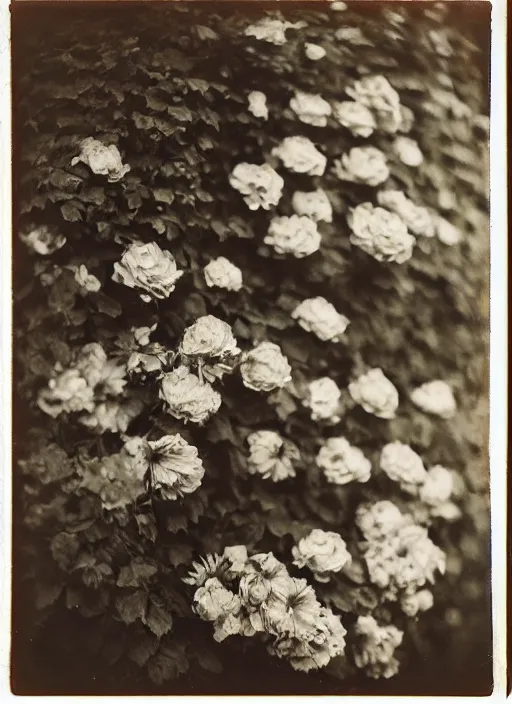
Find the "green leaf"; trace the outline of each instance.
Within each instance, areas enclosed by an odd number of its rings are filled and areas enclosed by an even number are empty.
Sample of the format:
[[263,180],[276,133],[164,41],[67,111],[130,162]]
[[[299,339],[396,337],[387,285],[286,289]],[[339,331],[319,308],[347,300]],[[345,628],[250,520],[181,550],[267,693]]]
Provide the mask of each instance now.
[[156,574],[158,570],[156,566],[146,562],[141,558],[134,558],[130,564],[121,569],[117,582],[117,586],[122,587],[137,587],[147,582],[150,578]]
[[196,25],[196,30],[198,37],[202,40],[214,40],[218,39],[219,35],[214,31],[208,27],[201,25]]
[[78,187],[82,182],[82,179],[72,174],[66,172],[60,169],[55,169],[57,170],[53,171],[50,177],[50,183],[54,186],[59,189],[76,191]]
[[132,112],[132,118],[134,121],[137,128],[144,130],[149,130],[155,127],[155,121],[153,117],[144,115],[137,112]]
[[193,115],[189,108],[182,106],[172,106],[167,108],[167,112],[170,117],[172,117],[181,122],[188,122],[192,121]]
[[223,665],[221,660],[209,648],[202,646],[194,648],[194,654],[201,667],[205,670],[217,674],[221,673],[223,670]]
[[160,638],[167,633],[171,631],[173,623],[173,619],[171,614],[163,605],[160,599],[152,595],[146,614],[142,618],[143,621],[158,638]]
[[41,610],[53,604],[58,598],[63,591],[64,585],[62,584],[52,584],[41,582],[35,584],[35,606],[37,610]]
[[189,666],[188,661],[182,649],[180,649],[178,645],[162,647],[158,653],[149,660],[148,665],[148,673],[150,678],[155,684],[159,685],[168,680],[177,678],[180,674],[184,674],[188,670]]
[[167,203],[168,205],[172,204],[175,198],[174,193],[171,189],[167,188],[155,188],[153,192],[154,197],[156,201],[161,202]]
[[160,640],[151,633],[144,633],[137,637],[134,643],[130,645],[127,652],[127,656],[140,667],[143,667],[151,657],[157,652]]
[[76,206],[69,203],[64,203],[60,208],[63,217],[66,221],[71,222],[78,222],[83,220],[82,215],[80,211]]
[[142,590],[138,590],[131,593],[118,596],[116,600],[116,606],[119,614],[124,623],[129,624],[133,623],[138,619],[142,619],[145,613],[148,596],[146,592]]
[[159,111],[165,111],[168,107],[168,103],[150,94],[146,94],[145,97],[148,108],[152,110]]
[[208,90],[210,86],[208,82],[202,79],[190,78],[185,80],[186,85],[188,85],[192,90],[196,91],[200,91],[203,96]]
[[182,543],[177,543],[169,548],[169,559],[171,563],[174,567],[178,567],[180,565],[189,563],[191,560],[194,552],[190,545]]
[[115,299],[114,299],[100,291],[89,296],[90,300],[95,304],[98,311],[112,317],[118,317],[122,312],[122,305]]

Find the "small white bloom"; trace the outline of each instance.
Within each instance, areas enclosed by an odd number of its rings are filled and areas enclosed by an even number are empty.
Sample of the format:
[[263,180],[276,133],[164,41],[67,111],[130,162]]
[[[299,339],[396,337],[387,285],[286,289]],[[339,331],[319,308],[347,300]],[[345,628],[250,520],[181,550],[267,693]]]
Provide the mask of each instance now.
[[209,287],[215,287],[222,288],[233,291],[239,291],[243,285],[242,276],[242,271],[225,257],[219,257],[210,261],[203,271],[206,283]]
[[142,411],[143,405],[140,401],[133,399],[123,403],[109,399],[96,406],[91,414],[79,417],[79,422],[83,425],[101,434],[107,431],[114,433],[125,433],[129,425]]
[[435,518],[441,518],[447,521],[454,521],[462,517],[462,513],[458,506],[452,502],[448,501],[437,506],[431,507],[430,511],[430,515]]
[[244,385],[249,388],[258,391],[271,391],[277,388],[281,388],[291,381],[291,368],[286,357],[285,357],[277,344],[266,341],[260,343],[250,351],[244,354],[240,366],[240,370]]
[[204,474],[204,468],[196,447],[186,442],[180,434],[163,436],[158,441],[148,441],[149,451],[147,459],[153,488],[158,489],[166,500],[175,500],[198,489],[201,484]]
[[463,237],[461,230],[442,217],[438,217],[436,221],[436,233],[439,240],[444,244],[448,246],[453,246],[460,243]]
[[261,207],[265,210],[269,210],[273,206],[277,205],[281,197],[284,184],[283,178],[268,164],[258,165],[244,162],[237,165],[233,170],[229,178],[229,184],[244,196],[244,200],[250,210],[256,210]]
[[415,117],[413,112],[408,106],[401,105],[400,107],[401,123],[397,131],[403,134],[408,134],[411,130],[413,126],[415,121]]
[[334,423],[339,422],[340,418],[340,406],[341,392],[335,381],[327,377],[323,377],[309,383],[307,390],[307,395],[303,402],[304,405],[310,409],[312,420],[328,420]]
[[294,466],[300,459],[300,453],[295,444],[284,438],[275,431],[262,430],[251,433],[247,439],[250,450],[248,469],[251,474],[259,474],[265,479],[272,479],[275,483],[296,475]]
[[448,502],[452,494],[454,483],[453,472],[440,465],[436,465],[429,469],[423,486],[421,486],[419,494],[420,500],[430,506],[436,507]]
[[365,671],[367,675],[375,679],[391,677],[398,673],[399,664],[394,655],[396,649],[402,642],[404,633],[392,625],[380,626],[371,615],[358,617],[354,630],[354,638],[353,653],[356,666]]
[[100,290],[101,284],[97,277],[89,273],[85,265],[80,265],[75,272],[75,279],[81,288],[88,292],[96,292]]
[[426,207],[418,206],[406,197],[403,191],[395,190],[382,190],[377,194],[378,204],[401,217],[409,231],[417,236],[434,237],[436,228],[434,219]]
[[403,596],[400,602],[400,605],[404,613],[409,617],[413,618],[420,612],[426,611],[433,607],[434,599],[431,591],[427,589],[423,589],[415,593]]
[[399,400],[398,391],[392,383],[384,374],[380,368],[374,368],[359,377],[356,381],[349,384],[349,392],[355,402],[362,406],[366,411],[380,418],[387,419],[394,418],[399,404]]
[[79,351],[75,361],[74,368],[78,370],[89,386],[93,388],[98,385],[105,376],[104,370],[107,363],[107,356],[101,344],[96,342],[85,344]]
[[145,326],[143,327],[136,327],[132,328],[132,331],[136,344],[143,347],[150,344],[150,336],[152,332],[156,329],[158,323],[156,323],[150,327]]
[[223,557],[229,560],[230,565],[228,572],[229,574],[234,575],[242,573],[248,560],[248,556],[247,547],[244,545],[227,546],[223,552]]
[[408,233],[407,226],[400,216],[381,207],[375,207],[370,203],[361,203],[348,214],[347,221],[352,231],[350,242],[381,262],[394,262],[401,264],[411,258],[415,242],[415,238]]
[[310,255],[315,252],[320,248],[321,236],[317,229],[315,221],[305,216],[292,215],[291,217],[285,216],[275,217],[271,220],[268,232],[264,239],[265,244],[272,246],[279,255],[291,254],[299,259]]
[[204,422],[219,409],[222,400],[220,395],[212,387],[208,382],[203,382],[185,366],[180,366],[175,370],[165,375],[161,381],[160,398],[166,402],[170,414],[176,418],[200,424]]
[[409,445],[404,444],[399,441],[395,441],[386,445],[381,452],[380,463],[380,467],[388,476],[393,481],[398,482],[401,488],[405,491],[412,494],[417,494],[420,486],[426,481],[427,474],[421,458]]
[[451,419],[455,414],[457,409],[456,402],[451,389],[447,383],[441,380],[435,380],[424,384],[414,390],[411,394],[411,399],[415,405],[425,412],[435,415],[445,419]]
[[308,59],[315,61],[325,57],[326,53],[325,49],[317,44],[311,43],[305,43],[305,52]]
[[290,101],[290,107],[295,113],[301,122],[315,126],[324,127],[327,125],[327,119],[331,114],[332,110],[330,104],[319,95],[305,93],[297,90],[294,97]]
[[67,240],[65,236],[52,230],[47,225],[44,225],[31,229],[27,232],[20,232],[19,237],[26,245],[36,253],[43,256],[52,254],[63,247]]
[[340,535],[334,532],[317,529],[313,529],[307,537],[301,539],[297,545],[292,548],[293,563],[300,568],[307,567],[312,571],[317,581],[326,582],[330,580],[330,573],[338,572],[346,565],[351,562],[352,558],[348,550],[345,542]]
[[295,191],[292,197],[292,206],[296,214],[300,216],[305,216],[317,222],[322,221],[331,223],[333,214],[331,204],[327,195],[323,189],[319,188],[314,191],[307,192]]
[[347,27],[342,27],[335,32],[335,37],[338,41],[352,44],[355,46],[373,46],[373,43],[366,37],[364,35],[360,27],[346,26]]
[[322,341],[339,342],[350,322],[347,318],[338,312],[332,304],[322,297],[317,297],[306,299],[297,306],[291,314],[292,318],[298,321],[299,325],[305,330],[314,334]]
[[345,438],[341,437],[334,437],[328,439],[317,454],[316,461],[319,468],[323,470],[324,475],[329,482],[334,484],[343,485],[353,481],[364,483],[370,479],[371,469],[371,462],[367,459],[359,448],[351,446]]
[[387,500],[383,500],[370,504],[364,504],[359,506],[356,512],[356,524],[361,531],[366,540],[371,541],[379,540],[394,532],[405,523],[405,518],[395,504]]
[[272,155],[278,157],[289,170],[298,173],[304,173],[313,176],[322,176],[326,167],[327,159],[314,145],[308,138],[301,136],[292,136],[284,139],[280,145],[272,150]]
[[248,96],[249,105],[248,109],[255,117],[260,118],[267,120],[268,118],[268,108],[266,102],[266,96],[263,92],[259,91],[251,91]]
[[217,578],[214,577],[207,580],[203,586],[196,590],[194,597],[194,607],[197,614],[204,620],[213,622],[229,613],[237,613],[241,606],[239,597],[225,588]]
[[163,251],[156,242],[145,244],[132,243],[123,254],[121,261],[114,264],[114,273],[111,280],[137,290],[142,300],[148,303],[153,299],[166,299],[174,291],[176,282],[180,279],[184,272],[178,269],[174,258],[169,251]]
[[415,167],[419,166],[423,161],[423,155],[416,141],[408,137],[400,136],[395,139],[393,146],[394,150],[402,162],[403,163],[408,166]]
[[294,23],[266,17],[259,21],[245,28],[244,32],[245,36],[254,36],[256,39],[268,42],[278,46],[284,45],[287,41],[285,31],[290,28],[301,29],[307,25],[303,22],[298,22]]
[[343,154],[339,160],[335,160],[334,165],[334,169],[336,174],[341,180],[364,184],[371,186],[376,186],[386,181],[389,176],[389,170],[384,153],[375,147],[371,146],[364,146],[362,147],[353,147],[348,154]]
[[452,56],[454,52],[452,47],[449,42],[445,30],[435,30],[433,29],[428,32],[428,35],[435,49],[436,53],[443,57],[448,58]]
[[94,392],[78,369],[68,369],[55,378],[49,380],[47,388],[41,390],[37,401],[39,408],[52,417],[55,418],[63,412],[80,412],[84,411],[91,412],[94,410]]
[[353,135],[365,138],[370,136],[376,127],[376,122],[373,114],[366,106],[361,103],[353,101],[344,101],[333,104],[333,114],[337,121],[343,126],[350,130]]
[[374,75],[370,76],[365,76],[346,89],[346,93],[355,101],[361,103],[367,107],[375,114],[377,121],[379,127],[385,131],[394,133],[400,128],[402,120],[401,112],[400,99],[398,94],[392,87],[386,78],[381,75]]
[[346,3],[340,0],[329,0],[330,4],[330,9],[334,11],[345,11],[348,7]]
[[229,324],[211,315],[206,315],[199,318],[190,326],[185,331],[179,349],[181,354],[187,357],[217,357],[221,358],[235,355],[239,353],[236,339]]
[[89,166],[92,172],[99,175],[108,175],[108,182],[117,182],[130,171],[130,165],[123,165],[121,156],[118,149],[115,145],[106,146],[99,141],[90,137],[80,142],[81,152],[79,156],[72,159],[71,166],[75,165],[80,161]]

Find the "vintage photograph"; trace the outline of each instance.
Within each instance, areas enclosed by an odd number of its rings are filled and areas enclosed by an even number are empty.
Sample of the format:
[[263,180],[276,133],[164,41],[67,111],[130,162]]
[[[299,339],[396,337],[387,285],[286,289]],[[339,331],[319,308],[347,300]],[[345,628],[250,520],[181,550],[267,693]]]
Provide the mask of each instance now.
[[489,695],[492,690],[489,463],[489,122],[490,4],[486,2],[182,1],[171,2],[17,2],[12,7],[13,346],[12,589],[11,691],[16,695]]

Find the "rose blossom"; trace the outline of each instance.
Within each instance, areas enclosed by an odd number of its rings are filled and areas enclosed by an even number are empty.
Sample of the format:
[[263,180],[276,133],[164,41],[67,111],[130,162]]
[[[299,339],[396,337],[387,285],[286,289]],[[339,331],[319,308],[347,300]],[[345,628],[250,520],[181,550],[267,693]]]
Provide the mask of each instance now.
[[118,182],[124,175],[130,171],[131,166],[122,164],[122,159],[118,149],[115,145],[106,146],[99,141],[89,137],[84,140],[80,143],[81,151],[80,156],[72,158],[71,165],[73,166],[80,162],[80,161],[89,166],[92,172],[99,175],[108,175],[108,182]]
[[300,460],[300,453],[295,444],[284,438],[276,432],[268,430],[262,430],[251,433],[247,439],[250,449],[250,455],[248,463],[248,469],[251,474],[260,474],[265,479],[272,479],[275,483],[296,475],[294,464]]
[[308,584],[306,580],[288,577],[281,583],[279,591],[273,589],[264,607],[265,619],[264,617],[265,630],[272,635],[281,636],[292,636],[304,640],[309,640],[314,637],[321,612],[321,606],[312,587]]
[[334,532],[317,529],[313,529],[307,537],[301,539],[298,544],[292,548],[293,564],[301,568],[306,566],[312,571],[317,581],[326,582],[330,580],[330,573],[338,572],[346,565],[350,563],[352,559],[345,542],[340,535]]
[[40,391],[37,402],[40,409],[55,419],[61,412],[78,412],[85,411],[92,412],[94,409],[94,392],[78,369],[68,369],[55,378],[51,379],[48,383],[48,387]]
[[428,470],[424,484],[420,487],[419,496],[421,501],[431,506],[436,507],[447,502],[451,497],[454,485],[453,472],[440,465],[436,465]]
[[219,257],[212,260],[205,266],[203,271],[206,283],[208,287],[215,287],[222,288],[233,291],[239,291],[242,287],[242,271],[234,264],[224,257]]
[[176,418],[200,424],[204,422],[214,413],[218,410],[221,404],[221,397],[208,382],[203,382],[185,366],[181,366],[165,375],[161,381],[160,398],[164,400],[167,405],[169,413]]
[[376,122],[372,112],[366,106],[361,103],[353,101],[344,101],[333,104],[333,110],[334,116],[340,124],[350,130],[352,135],[366,138],[370,136],[376,127]]
[[240,601],[239,597],[224,587],[217,578],[209,578],[203,586],[197,589],[194,596],[194,607],[197,614],[205,621],[215,621],[220,617],[224,616],[228,613],[235,613],[239,611],[240,607]]
[[122,403],[115,400],[109,399],[96,406],[91,414],[79,417],[79,422],[83,425],[101,434],[107,431],[114,433],[125,433],[129,425],[141,412],[143,408],[143,403],[137,399],[131,399]]
[[400,264],[410,259],[416,239],[408,233],[406,225],[400,216],[381,207],[375,207],[370,203],[361,203],[349,212],[347,220],[352,232],[350,236],[350,242],[381,262],[395,262]]
[[88,272],[86,265],[82,265],[75,269],[75,279],[81,288],[87,292],[96,292],[100,290],[101,284],[98,278]]
[[346,329],[350,322],[346,317],[336,311],[335,307],[323,297],[316,297],[314,298],[306,299],[297,306],[291,314],[292,318],[298,321],[299,325],[305,330],[314,333],[321,341],[330,341],[335,343],[340,341]]
[[393,147],[400,160],[407,166],[416,167],[420,165],[423,161],[423,155],[416,141],[404,136],[396,137]]
[[250,210],[256,210],[261,207],[265,210],[269,210],[271,206],[277,205],[281,197],[284,181],[280,175],[268,164],[258,165],[244,162],[236,165],[229,177],[229,184],[244,196],[244,200]]
[[324,48],[316,44],[312,43],[305,43],[305,53],[308,59],[315,61],[321,59],[327,54]]
[[413,594],[403,596],[400,602],[400,605],[404,613],[409,617],[415,617],[420,612],[428,611],[433,606],[434,600],[432,592],[426,588]]
[[404,444],[399,441],[395,441],[386,445],[381,452],[380,463],[380,467],[388,476],[393,481],[398,482],[401,488],[405,491],[412,494],[417,494],[420,487],[427,478],[427,474],[420,456],[408,445]]
[[435,222],[428,209],[424,207],[415,205],[412,201],[408,199],[402,191],[396,190],[385,190],[379,192],[377,196],[378,203],[386,209],[400,216],[403,221],[410,232],[417,236],[433,237],[435,234]]
[[278,254],[293,254],[295,257],[300,258],[310,255],[319,249],[321,241],[321,236],[314,221],[305,216],[292,215],[291,217],[285,216],[275,217],[271,220],[267,235],[264,239],[265,243],[272,246]]
[[268,108],[266,104],[266,97],[264,93],[260,91],[251,91],[248,96],[249,105],[248,109],[255,117],[260,118],[267,120],[268,118]]
[[332,222],[332,207],[328,197],[323,189],[319,188],[314,191],[307,192],[295,191],[292,197],[292,206],[295,212],[299,216],[305,216],[316,222],[323,221],[330,223]]
[[389,176],[389,169],[386,162],[386,158],[383,152],[375,147],[371,146],[363,146],[361,147],[353,147],[348,154],[343,154],[339,160],[335,160],[334,165],[334,169],[337,176],[341,180],[364,184],[371,186],[376,186],[386,181]]
[[141,299],[146,302],[150,302],[152,298],[159,299],[166,299],[175,288],[175,284],[184,272],[178,269],[174,258],[170,252],[161,250],[157,243],[153,242],[148,244],[132,243],[123,254],[121,261],[114,264],[114,272],[112,280],[138,290]]
[[461,230],[453,225],[444,218],[438,217],[436,221],[436,233],[439,240],[444,244],[448,246],[459,244],[462,239],[462,234]]
[[402,642],[404,633],[392,625],[380,626],[372,615],[358,617],[354,630],[355,640],[353,647],[354,660],[357,667],[365,670],[366,674],[374,679],[381,678],[389,678],[398,672],[399,664],[394,655],[396,649]]
[[96,342],[92,342],[83,346],[79,351],[75,361],[74,368],[78,370],[91,388],[94,388],[101,381],[104,376],[104,369],[107,362],[107,356],[101,344]]
[[50,255],[62,248],[67,240],[65,236],[52,230],[47,225],[43,225],[31,229],[27,232],[20,232],[19,236],[22,241],[36,253],[40,255]]
[[301,136],[292,136],[284,139],[278,147],[273,148],[272,154],[282,160],[285,167],[294,172],[307,174],[313,176],[322,176],[325,170],[327,159],[314,145],[308,138]]
[[292,23],[287,21],[265,17],[257,22],[246,27],[244,31],[245,36],[254,36],[256,39],[268,42],[278,46],[284,45],[287,41],[285,31],[290,28],[301,29],[307,25],[303,22]]
[[152,487],[160,490],[164,498],[168,500],[173,500],[195,491],[200,485],[204,475],[204,468],[196,447],[186,442],[180,435],[166,435],[155,441],[148,441],[149,450],[147,458],[151,474]]
[[405,523],[405,518],[396,505],[386,499],[372,504],[364,504],[359,506],[356,512],[356,524],[361,531],[366,540],[373,541],[384,538],[389,534],[394,532]]
[[217,357],[221,358],[238,354],[240,350],[237,347],[237,342],[234,336],[230,325],[212,315],[207,315],[199,318],[190,326],[185,331],[179,349],[180,353],[187,357]]
[[328,420],[334,423],[339,422],[340,418],[340,406],[341,392],[335,381],[327,377],[324,377],[310,382],[307,388],[307,395],[303,402],[304,405],[310,409],[312,420]]
[[411,394],[411,401],[422,410],[428,413],[439,416],[444,419],[451,419],[455,414],[457,409],[456,402],[451,389],[447,383],[441,380],[435,380],[424,384],[414,390]]
[[396,132],[399,128],[401,124],[400,98],[398,94],[392,87],[386,78],[380,75],[374,75],[370,76],[365,76],[346,89],[346,93],[355,101],[364,105],[368,108],[375,114],[379,127],[387,132]]
[[300,91],[296,91],[294,96],[290,101],[290,107],[295,113],[301,122],[315,126],[324,127],[327,125],[327,119],[331,114],[332,110],[330,104],[319,95],[311,94]]
[[250,351],[244,354],[240,366],[241,375],[245,386],[256,391],[271,391],[274,389],[284,387],[291,379],[291,368],[286,357],[282,353],[278,345],[267,341],[260,343]]
[[389,419],[394,418],[399,404],[399,399],[397,390],[390,380],[385,376],[380,368],[374,368],[359,377],[356,381],[349,384],[349,392],[355,402],[362,406],[365,411],[383,419]]
[[271,591],[271,582],[261,574],[257,573],[250,573],[242,576],[240,580],[239,593],[242,603],[251,609],[258,607],[267,599]]
[[353,481],[364,483],[370,479],[371,469],[371,463],[364,455],[362,451],[358,448],[351,446],[345,438],[341,437],[332,437],[327,440],[318,452],[316,459],[316,464],[323,472],[328,482],[339,485],[344,485]]

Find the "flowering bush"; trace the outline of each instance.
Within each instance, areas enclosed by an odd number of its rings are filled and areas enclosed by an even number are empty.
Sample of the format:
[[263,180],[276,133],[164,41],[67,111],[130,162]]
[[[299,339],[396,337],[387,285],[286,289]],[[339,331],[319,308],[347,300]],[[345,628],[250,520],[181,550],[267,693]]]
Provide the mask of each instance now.
[[[482,377],[487,352],[485,299],[488,225],[484,166],[486,123],[474,48],[457,26],[436,8],[377,8],[371,12],[335,1],[322,7],[283,4],[272,11],[260,5],[173,3],[94,18],[80,8],[71,24],[57,7],[20,32],[12,66],[20,86],[13,96],[15,138],[14,201],[15,546],[14,606],[13,687],[25,695],[21,681],[31,682],[36,659],[60,693],[87,687],[92,669],[98,691],[140,688],[156,694],[268,693],[268,681],[277,682],[282,694],[338,692],[375,693],[367,678],[381,677],[379,693],[397,694],[392,678],[400,671],[420,695],[433,672],[452,676],[454,693],[471,671],[483,673],[488,659],[487,562],[486,385]],[[427,33],[448,26],[452,55],[447,63]]]

